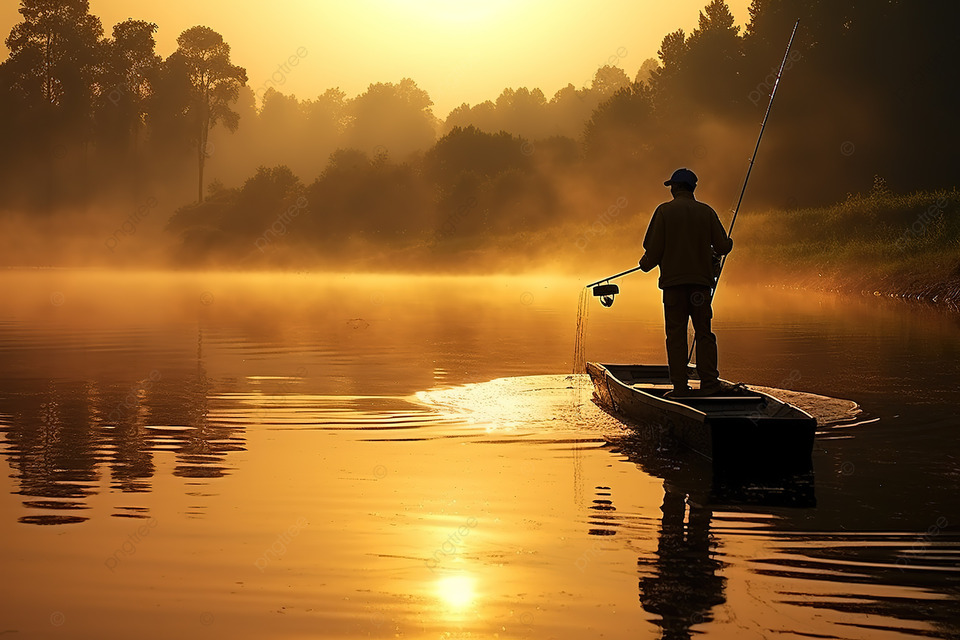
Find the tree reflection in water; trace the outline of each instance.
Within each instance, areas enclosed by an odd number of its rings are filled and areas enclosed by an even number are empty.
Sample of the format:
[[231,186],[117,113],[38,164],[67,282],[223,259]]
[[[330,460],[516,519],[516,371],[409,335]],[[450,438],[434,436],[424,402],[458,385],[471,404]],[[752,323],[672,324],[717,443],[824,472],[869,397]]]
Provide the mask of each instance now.
[[[244,449],[243,426],[210,423],[208,400],[213,384],[207,377],[203,362],[202,337],[198,337],[195,368],[187,363],[194,359],[189,355],[153,369],[139,363],[120,372],[112,368],[109,376],[102,372],[87,379],[68,378],[54,369],[43,374],[49,360],[42,353],[34,355],[33,369],[43,378],[8,375],[0,400],[0,430],[8,444],[4,452],[19,484],[18,493],[24,496],[24,506],[34,512],[19,518],[19,522],[44,525],[76,523],[86,520],[87,499],[99,491],[103,467],[109,468],[110,488],[128,494],[151,492],[151,479],[157,471],[155,460],[158,452],[172,452],[177,457],[173,475],[188,478],[216,478],[227,474],[226,455],[231,451]],[[145,507],[118,507],[115,517],[149,518]]]

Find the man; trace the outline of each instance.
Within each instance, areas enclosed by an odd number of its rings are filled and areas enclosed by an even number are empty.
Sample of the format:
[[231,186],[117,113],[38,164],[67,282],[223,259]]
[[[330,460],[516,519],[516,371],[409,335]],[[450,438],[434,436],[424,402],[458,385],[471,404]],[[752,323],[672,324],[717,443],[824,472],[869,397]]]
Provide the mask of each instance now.
[[[687,168],[680,168],[663,184],[670,187],[674,200],[658,205],[649,224],[643,243],[645,252],[638,265],[646,272],[660,266],[659,286],[663,291],[667,357],[673,391],[667,395],[677,397],[688,395],[712,395],[720,390],[716,336],[711,329],[712,307],[712,289],[715,284],[714,255],[723,256],[732,250],[732,241],[727,235],[716,213],[710,206],[694,199],[697,176]],[[690,318],[695,330],[697,370],[701,383],[699,393],[689,389],[687,372],[688,356],[687,328]]]

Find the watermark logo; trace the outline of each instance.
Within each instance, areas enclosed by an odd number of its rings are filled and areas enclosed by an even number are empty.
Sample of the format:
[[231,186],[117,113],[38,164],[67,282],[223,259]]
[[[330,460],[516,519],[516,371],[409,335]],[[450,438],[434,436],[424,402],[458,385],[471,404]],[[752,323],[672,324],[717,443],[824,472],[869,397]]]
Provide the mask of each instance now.
[[157,198],[151,196],[123,221],[123,223],[105,241],[105,246],[109,251],[114,252],[119,244],[125,239],[135,235],[140,224],[151,212],[158,204]]
[[288,550],[288,546],[308,524],[307,520],[301,517],[291,526],[277,537],[274,541],[253,564],[262,572],[273,562],[282,559],[286,554]]
[[255,90],[255,96],[261,99],[269,88],[274,88],[285,85],[288,77],[292,72],[300,63],[304,59],[310,54],[306,47],[301,46],[296,50],[294,54],[289,55],[286,60],[279,64],[268,80],[265,81],[259,88]]
[[897,240],[895,245],[898,250],[903,251],[913,242],[925,236],[929,233],[931,226],[940,221],[949,203],[948,198],[944,196],[939,198],[936,203],[932,205],[919,215],[915,221],[911,224]]
[[596,218],[587,231],[577,237],[575,244],[581,251],[585,251],[587,247],[594,238],[604,236],[607,232],[608,228],[628,205],[628,201],[626,197],[620,196],[615,203],[610,206]]
[[463,525],[454,530],[435,551],[433,555],[425,561],[426,566],[433,572],[440,567],[442,561],[456,557],[462,550],[465,544],[465,540],[478,523],[476,518],[471,517],[466,520]]
[[155,384],[160,381],[161,375],[159,371],[155,370],[150,372],[148,378],[133,386],[126,395],[116,406],[111,412],[108,417],[108,422],[117,423],[126,415],[139,406],[141,394],[152,389]]
[[478,202],[475,197],[471,197],[446,217],[437,231],[437,236],[442,239],[452,236],[456,231],[462,221],[467,218],[471,211],[477,206]]
[[[777,82],[778,74],[778,69],[772,68],[770,73],[748,94],[748,98],[754,106],[758,106],[764,98],[769,98]],[[797,49],[793,49],[787,57],[786,61],[783,67],[784,72],[789,71],[795,63],[802,59],[802,53]]]
[[151,518],[146,524],[140,526],[124,540],[123,544],[110,556],[106,559],[104,564],[111,572],[115,572],[117,568],[123,560],[135,555],[138,547],[143,541],[156,527],[158,522],[155,518]]
[[285,211],[279,215],[272,225],[253,244],[263,253],[267,247],[278,239],[286,235],[288,231],[288,226],[308,207],[309,203],[305,196],[300,196],[296,202]]

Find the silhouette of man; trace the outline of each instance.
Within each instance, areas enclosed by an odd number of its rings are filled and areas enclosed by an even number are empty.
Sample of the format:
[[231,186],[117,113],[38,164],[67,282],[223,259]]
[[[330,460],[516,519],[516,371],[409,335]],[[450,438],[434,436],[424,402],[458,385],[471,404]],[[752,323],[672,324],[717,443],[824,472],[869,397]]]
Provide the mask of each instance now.
[[674,397],[693,394],[688,385],[688,352],[687,331],[688,321],[692,320],[696,339],[697,372],[701,382],[699,395],[709,395],[720,391],[716,335],[711,330],[712,308],[712,288],[715,284],[714,255],[723,256],[731,251],[732,245],[717,214],[710,206],[694,199],[697,176],[687,168],[680,168],[663,184],[670,187],[674,199],[657,206],[643,240],[644,254],[638,264],[646,273],[659,265],[660,270],[659,285],[663,292],[667,358],[673,391],[667,394]]

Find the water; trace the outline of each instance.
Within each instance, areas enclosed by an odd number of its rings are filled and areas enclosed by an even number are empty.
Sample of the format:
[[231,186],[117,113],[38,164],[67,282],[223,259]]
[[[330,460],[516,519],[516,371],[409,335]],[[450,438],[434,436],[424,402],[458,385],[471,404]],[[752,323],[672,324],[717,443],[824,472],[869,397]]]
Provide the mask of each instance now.
[[[703,484],[704,469],[669,444],[639,438],[588,402],[577,403],[579,380],[571,376],[579,281],[550,278],[420,278],[359,276],[106,273],[75,271],[6,271],[0,277],[6,299],[0,313],[0,453],[6,466],[0,498],[1,633],[27,638],[231,637],[236,638],[606,638],[771,637],[887,638],[960,636],[960,535],[958,529],[959,318],[920,306],[773,289],[724,289],[715,304],[723,374],[728,379],[851,399],[864,409],[858,420],[821,428],[814,452],[816,507],[794,508],[712,503]],[[651,279],[628,279],[611,310],[593,303],[584,347],[590,360],[662,362],[661,315]]]

